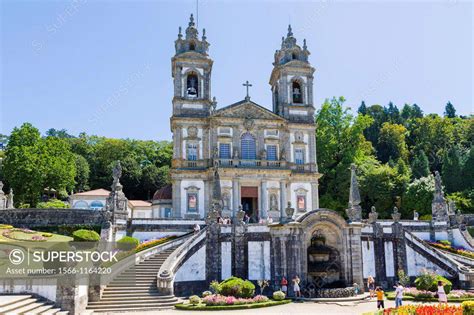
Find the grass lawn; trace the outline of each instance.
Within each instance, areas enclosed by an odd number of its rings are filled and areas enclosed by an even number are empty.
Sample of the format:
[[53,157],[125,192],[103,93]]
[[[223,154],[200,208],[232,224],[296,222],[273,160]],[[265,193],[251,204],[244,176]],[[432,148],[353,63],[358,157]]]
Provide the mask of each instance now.
[[[33,241],[32,238],[36,236],[42,236],[45,232],[36,231],[33,233],[26,233],[20,230],[16,230],[11,232],[11,238],[3,236],[4,232],[10,231],[11,229],[0,228],[0,242],[17,242],[17,241],[21,242],[44,243],[44,241]],[[51,236],[46,238],[46,242],[67,242],[72,241],[72,237],[65,236],[56,234],[51,234]]]
[[180,310],[193,311],[211,311],[216,310],[214,311],[229,310],[250,309],[267,307],[285,304],[289,303],[292,301],[289,299],[279,301],[271,300],[267,302],[260,303],[246,304],[237,305],[207,306],[205,304],[201,303],[197,305],[193,305],[186,303],[176,304],[175,307]]
[[[438,302],[438,298],[416,298],[412,296],[406,295],[404,295],[403,298],[404,301],[409,301],[430,302]],[[463,302],[464,301],[474,301],[474,298],[453,298],[448,296],[448,302],[459,303]],[[393,291],[391,292],[386,292],[386,296],[388,300],[395,300],[395,292]]]

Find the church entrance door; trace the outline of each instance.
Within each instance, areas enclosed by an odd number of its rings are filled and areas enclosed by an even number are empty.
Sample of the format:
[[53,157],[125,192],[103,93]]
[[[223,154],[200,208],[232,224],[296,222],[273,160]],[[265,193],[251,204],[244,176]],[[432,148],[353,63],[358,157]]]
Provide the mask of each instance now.
[[250,218],[250,222],[253,223],[257,223],[258,221],[258,187],[254,187],[244,186],[241,189],[241,201],[242,207],[243,209]]

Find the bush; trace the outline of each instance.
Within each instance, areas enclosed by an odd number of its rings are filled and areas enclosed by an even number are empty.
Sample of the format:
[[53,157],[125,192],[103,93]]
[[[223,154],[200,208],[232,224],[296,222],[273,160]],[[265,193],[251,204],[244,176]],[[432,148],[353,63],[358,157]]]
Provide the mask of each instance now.
[[428,214],[424,214],[426,215],[421,215],[419,218],[419,220],[427,221],[431,221],[432,219],[432,215]]
[[439,243],[440,243],[447,246],[451,246],[451,242],[447,240],[440,240]]
[[46,202],[40,202],[37,204],[37,208],[40,209],[48,209],[52,208],[55,209],[59,209],[70,208],[69,204],[66,203],[57,199],[52,199]]
[[15,228],[11,225],[4,224],[0,224],[0,229],[12,229]]
[[194,296],[190,296],[189,299],[190,304],[195,305],[197,305],[201,303],[201,299],[196,295],[192,295]]
[[96,242],[100,240],[100,235],[96,232],[91,230],[87,230],[81,229],[74,232],[73,233],[73,240],[77,242]]
[[474,301],[463,301],[461,305],[463,309],[463,314],[466,315],[474,315]]
[[211,291],[205,291],[202,293],[202,297],[204,298],[213,294],[212,293]]
[[281,291],[275,291],[273,294],[273,299],[277,301],[284,300],[286,296],[284,292],[280,290]]
[[255,285],[249,281],[236,277],[230,277],[219,284],[219,293],[225,296],[231,296],[244,298],[248,298],[253,296],[255,292]]
[[420,290],[435,292],[437,291],[438,281],[442,281],[444,286],[444,289],[447,295],[451,290],[452,288],[452,284],[450,281],[443,277],[432,272],[426,271],[416,278],[415,283],[417,289]]
[[51,237],[54,235],[51,233],[42,233],[42,236],[45,237]]
[[119,250],[126,251],[134,249],[138,246],[140,242],[139,241],[137,238],[128,236],[125,236],[117,242],[117,247]]

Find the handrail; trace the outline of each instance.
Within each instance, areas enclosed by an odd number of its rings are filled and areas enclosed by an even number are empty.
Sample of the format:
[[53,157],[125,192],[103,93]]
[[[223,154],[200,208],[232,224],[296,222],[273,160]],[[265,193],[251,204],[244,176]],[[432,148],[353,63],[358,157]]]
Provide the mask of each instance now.
[[165,261],[160,268],[157,275],[157,287],[159,292],[164,294],[171,295],[173,294],[173,283],[175,276],[175,274],[181,263],[189,251],[206,237],[206,227],[198,233],[188,239],[179,247],[171,254],[167,257]]

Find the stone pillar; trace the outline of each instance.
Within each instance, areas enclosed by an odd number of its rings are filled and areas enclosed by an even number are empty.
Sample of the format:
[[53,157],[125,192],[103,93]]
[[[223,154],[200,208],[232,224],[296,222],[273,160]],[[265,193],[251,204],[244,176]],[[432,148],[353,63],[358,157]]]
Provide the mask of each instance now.
[[173,201],[172,199],[173,205],[173,217],[177,218],[181,218],[185,217],[181,210],[181,180],[176,178],[173,182],[172,187],[172,195]]
[[67,311],[72,315],[77,315],[81,314],[85,311],[88,301],[88,289],[81,295],[80,285],[87,286],[87,283],[83,284],[80,283],[79,279],[72,275],[68,275],[60,278],[57,283],[56,290],[56,294],[57,298],[56,301],[55,306],[62,309],[62,310]]
[[261,199],[260,203],[261,205],[260,218],[266,219],[268,215],[268,201],[267,182],[264,180],[262,180],[261,185],[261,189],[260,197]]
[[204,198],[204,219],[207,215],[208,210],[211,208],[210,200],[211,192],[211,188],[210,181],[206,180],[204,182],[204,192],[203,190]]
[[239,221],[237,224],[234,224],[234,230],[232,252],[232,262],[233,260],[232,269],[232,275],[245,279],[249,278],[248,277],[248,248],[246,238],[245,236],[246,232],[246,226]]
[[280,183],[280,219],[285,218],[286,216],[285,209],[287,206],[287,190],[286,186],[287,184],[286,180],[281,180]]
[[236,213],[237,213],[240,202],[239,191],[239,183],[238,179],[234,177],[232,181],[232,217],[235,217]]
[[206,234],[206,279],[209,283],[214,280],[220,280],[222,275],[221,270],[222,270],[221,261],[221,253],[220,232],[221,226],[214,220],[208,224],[208,228]]
[[317,181],[311,183],[312,204],[312,208],[311,210],[319,209],[319,202],[318,183]]
[[373,230],[373,241],[374,245],[375,265],[375,278],[382,287],[387,287],[386,267],[385,258],[385,250],[383,234],[383,228],[380,224],[374,223],[372,224]]
[[403,226],[398,222],[392,223],[392,232],[394,236],[394,244],[393,249],[394,247],[395,270],[395,275],[399,270],[403,270],[406,275],[408,271],[407,268],[407,263],[406,246]]
[[351,279],[348,280],[353,283],[357,283],[361,287],[363,287],[363,276],[362,253],[362,249],[361,234],[362,224],[358,223],[350,223],[348,230],[348,255],[346,264],[350,269]]
[[207,128],[203,128],[203,138],[202,142],[203,148],[202,152],[203,154],[203,159],[208,159],[210,158],[209,145],[209,129]]

